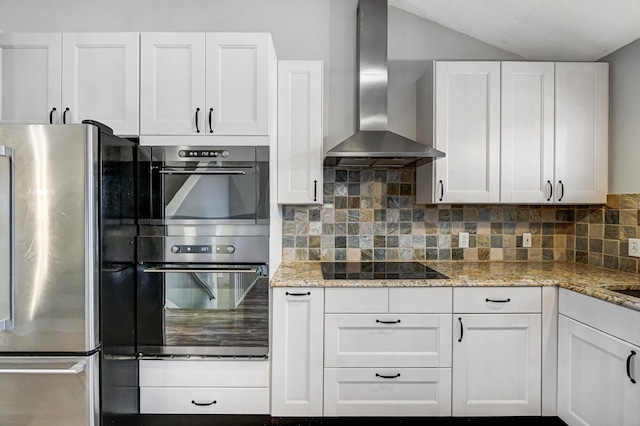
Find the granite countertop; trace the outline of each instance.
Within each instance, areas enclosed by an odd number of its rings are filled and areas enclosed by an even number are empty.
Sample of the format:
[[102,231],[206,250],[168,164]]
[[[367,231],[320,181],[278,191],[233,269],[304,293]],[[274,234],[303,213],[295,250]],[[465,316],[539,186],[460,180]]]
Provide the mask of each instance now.
[[557,286],[623,306],[640,311],[640,299],[613,292],[612,289],[640,289],[640,274],[615,271],[571,262],[529,262],[507,261],[485,262],[420,262],[449,277],[449,279],[391,280],[374,279],[370,280],[325,280],[322,275],[321,262],[283,262],[276,271],[271,281],[272,287],[442,287],[517,286]]

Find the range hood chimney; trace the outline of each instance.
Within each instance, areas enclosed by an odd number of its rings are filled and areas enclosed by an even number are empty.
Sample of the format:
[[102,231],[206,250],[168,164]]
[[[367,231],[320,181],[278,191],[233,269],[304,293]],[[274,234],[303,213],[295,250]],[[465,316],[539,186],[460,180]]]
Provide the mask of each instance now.
[[381,167],[401,167],[415,164],[419,165],[431,161],[435,158],[444,157],[444,153],[392,132],[388,131],[388,61],[387,57],[388,45],[388,0],[360,0],[358,5],[357,20],[358,124],[356,133],[327,152],[324,162],[327,166]]

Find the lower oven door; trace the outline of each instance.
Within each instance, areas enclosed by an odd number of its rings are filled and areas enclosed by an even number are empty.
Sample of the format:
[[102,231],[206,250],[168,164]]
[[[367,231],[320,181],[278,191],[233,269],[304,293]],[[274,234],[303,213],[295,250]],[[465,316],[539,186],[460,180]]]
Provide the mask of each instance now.
[[137,304],[137,330],[138,352],[145,356],[185,355],[216,356],[238,356],[259,357],[268,355],[269,341],[269,290],[265,266],[201,265],[197,266],[165,265],[139,265]]

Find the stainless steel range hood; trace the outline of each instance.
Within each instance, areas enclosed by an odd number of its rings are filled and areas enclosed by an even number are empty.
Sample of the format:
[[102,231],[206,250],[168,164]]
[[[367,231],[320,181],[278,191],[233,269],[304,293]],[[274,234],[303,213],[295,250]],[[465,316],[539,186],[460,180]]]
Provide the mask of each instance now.
[[388,68],[387,64],[388,0],[360,0],[358,6],[357,27],[358,103],[358,128],[356,133],[327,152],[324,163],[328,166],[381,167],[400,167],[414,164],[419,165],[431,161],[435,158],[444,157],[444,153],[395,133],[388,131]]

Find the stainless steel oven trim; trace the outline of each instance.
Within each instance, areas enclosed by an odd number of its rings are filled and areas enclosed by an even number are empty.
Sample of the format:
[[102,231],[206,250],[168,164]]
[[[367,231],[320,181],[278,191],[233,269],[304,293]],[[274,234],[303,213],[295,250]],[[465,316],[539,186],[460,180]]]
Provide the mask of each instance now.
[[234,273],[258,273],[259,269],[219,269],[197,268],[172,268],[148,268],[143,270],[143,272],[148,273],[225,273],[229,274]]
[[8,237],[7,253],[0,253],[7,263],[7,276],[6,288],[7,292],[6,297],[3,296],[0,305],[0,332],[11,329],[13,325],[13,321],[15,288],[14,261],[14,238],[15,234],[14,219],[14,207],[15,201],[14,176],[15,176],[13,151],[11,147],[0,146],[0,156],[8,158],[8,172],[9,176],[7,188],[8,192],[7,196],[9,204],[9,208],[6,214],[8,233],[3,238]]
[[159,170],[160,175],[161,174],[190,175],[246,175],[246,171],[236,170],[231,170],[227,171],[223,170],[171,170],[166,168]]
[[221,346],[139,346],[138,351],[141,357],[166,356],[209,356],[232,357],[267,357],[269,353],[269,346],[259,347]]

